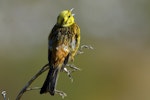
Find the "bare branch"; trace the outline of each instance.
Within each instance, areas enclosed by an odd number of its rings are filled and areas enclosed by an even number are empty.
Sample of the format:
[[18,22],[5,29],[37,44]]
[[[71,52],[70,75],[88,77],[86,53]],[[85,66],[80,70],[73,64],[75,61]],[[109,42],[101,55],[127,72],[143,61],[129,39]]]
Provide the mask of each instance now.
[[39,78],[39,74],[40,75],[44,72],[49,69],[49,65],[48,67],[49,64],[47,64],[43,66],[40,71],[36,72],[38,73],[34,75],[31,79],[31,80],[27,82],[27,83],[22,89],[17,96],[16,100],[20,100],[21,97],[24,93],[25,91],[26,93],[27,89],[38,76]]
[[[5,100],[7,100],[6,95],[7,94],[6,91],[2,91],[2,93],[1,93],[4,99]],[[9,100],[9,98],[7,99]]]
[[90,45],[82,45],[79,49],[77,53],[77,55],[85,53],[83,51],[83,49],[87,48],[85,49],[89,49],[93,50],[94,48]]
[[31,88],[27,88],[26,91],[37,90],[41,89],[41,87],[35,87]]
[[64,99],[65,96],[66,98],[67,94],[62,91],[56,90],[54,91],[58,94]]
[[[39,77],[42,73],[49,69],[49,64],[44,65],[32,78],[31,78],[22,89],[19,93],[16,98],[16,100],[20,100],[22,96],[26,91],[37,90],[41,89],[41,87],[37,87],[29,88],[29,87],[33,82],[33,81]],[[67,64],[66,67],[69,67],[74,70],[63,70],[66,71],[66,72],[69,76],[71,80],[72,78],[70,74],[75,71],[77,70],[81,70],[79,68],[72,64]],[[93,47],[89,45],[90,46],[86,45],[82,45],[78,51],[77,55],[84,53],[83,50],[85,48],[89,49],[93,49]],[[54,91],[61,96],[63,98],[68,95],[62,91],[56,90]],[[6,100],[6,93],[7,92],[3,91],[3,95],[2,93],[4,100]]]
[[73,64],[66,64],[66,67],[71,67],[69,68],[73,69],[73,71],[79,70],[80,71],[82,70]]
[[[68,96],[67,95],[65,92],[57,90],[55,90],[55,93],[58,94],[64,99],[64,97]],[[35,87],[31,88],[27,88],[26,91],[37,90],[41,89],[41,87]]]

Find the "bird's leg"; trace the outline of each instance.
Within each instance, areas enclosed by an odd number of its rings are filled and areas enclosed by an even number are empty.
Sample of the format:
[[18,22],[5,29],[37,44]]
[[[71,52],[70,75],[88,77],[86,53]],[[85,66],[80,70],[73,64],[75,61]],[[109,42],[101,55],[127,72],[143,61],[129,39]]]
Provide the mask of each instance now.
[[65,92],[57,90],[55,90],[55,93],[58,94],[64,99],[64,97],[68,96],[67,95]]

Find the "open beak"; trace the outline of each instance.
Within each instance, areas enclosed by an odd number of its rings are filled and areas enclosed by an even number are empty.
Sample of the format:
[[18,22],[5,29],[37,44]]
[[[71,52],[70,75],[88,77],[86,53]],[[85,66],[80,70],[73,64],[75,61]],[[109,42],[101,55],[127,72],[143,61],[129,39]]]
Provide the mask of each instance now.
[[71,12],[75,9],[73,8],[71,8],[70,11]]
[[[75,9],[73,8],[69,10],[71,11],[69,12],[71,12]],[[75,16],[75,14],[72,14],[72,16]]]
[[72,16],[75,16],[75,14],[72,14]]

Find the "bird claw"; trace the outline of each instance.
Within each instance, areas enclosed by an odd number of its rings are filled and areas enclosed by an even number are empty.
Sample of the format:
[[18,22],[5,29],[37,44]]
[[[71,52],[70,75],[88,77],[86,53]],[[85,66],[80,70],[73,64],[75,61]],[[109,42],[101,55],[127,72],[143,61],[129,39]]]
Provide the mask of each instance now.
[[66,98],[67,94],[65,92],[57,90],[55,90],[55,93],[60,95],[62,98],[63,100],[65,96]]

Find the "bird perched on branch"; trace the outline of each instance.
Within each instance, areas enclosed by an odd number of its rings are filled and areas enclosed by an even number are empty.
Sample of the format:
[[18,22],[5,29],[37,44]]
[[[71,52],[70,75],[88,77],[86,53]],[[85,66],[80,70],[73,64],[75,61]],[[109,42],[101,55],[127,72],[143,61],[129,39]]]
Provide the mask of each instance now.
[[78,50],[80,43],[80,29],[78,25],[75,22],[74,15],[76,14],[72,14],[72,11],[73,9],[69,10],[65,10],[60,13],[57,18],[57,22],[54,26],[48,38],[48,54],[49,66],[50,68],[48,74],[44,83],[40,91],[40,95],[41,94],[49,92],[52,95],[56,94],[55,93],[55,89],[57,81],[58,74],[62,69],[63,71],[65,66],[68,62],[69,61],[73,61],[76,54]]

